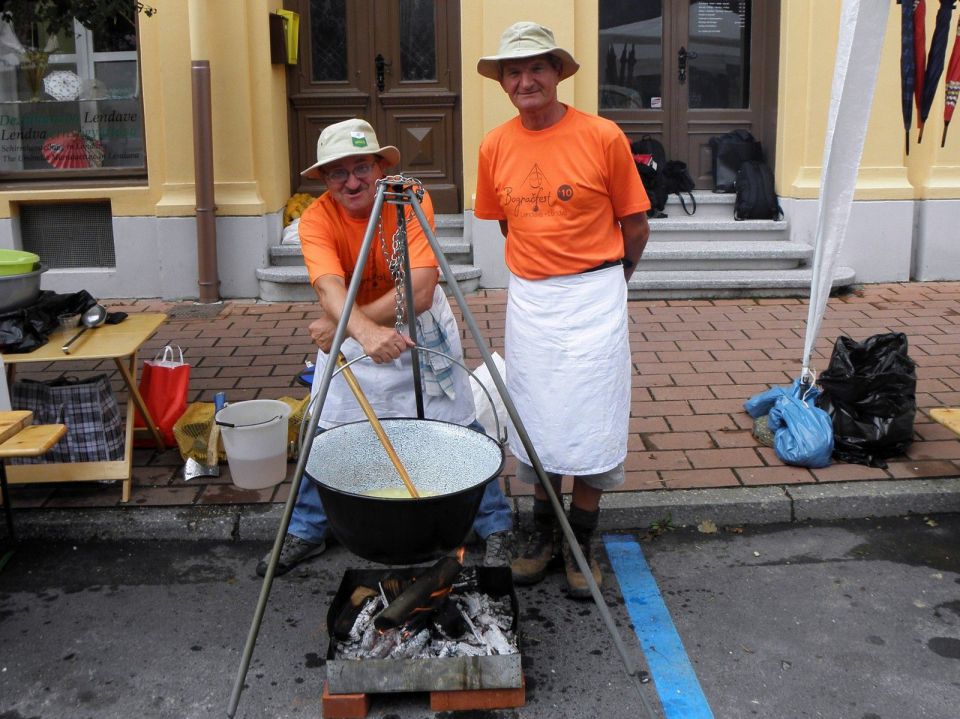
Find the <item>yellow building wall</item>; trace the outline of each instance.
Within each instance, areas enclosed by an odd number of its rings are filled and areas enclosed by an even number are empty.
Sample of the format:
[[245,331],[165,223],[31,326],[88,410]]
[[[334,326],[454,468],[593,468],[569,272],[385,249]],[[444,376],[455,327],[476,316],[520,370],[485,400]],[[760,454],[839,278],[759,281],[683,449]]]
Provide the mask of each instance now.
[[255,216],[280,210],[289,195],[289,174],[285,66],[270,64],[268,14],[282,6],[282,0],[165,0],[152,17],[140,16],[140,57],[148,178],[125,186],[87,184],[83,188],[67,185],[0,192],[0,217],[10,217],[13,203],[20,201],[110,199],[115,216],[193,216],[195,204],[191,57],[209,60],[210,66],[215,199],[218,215]]

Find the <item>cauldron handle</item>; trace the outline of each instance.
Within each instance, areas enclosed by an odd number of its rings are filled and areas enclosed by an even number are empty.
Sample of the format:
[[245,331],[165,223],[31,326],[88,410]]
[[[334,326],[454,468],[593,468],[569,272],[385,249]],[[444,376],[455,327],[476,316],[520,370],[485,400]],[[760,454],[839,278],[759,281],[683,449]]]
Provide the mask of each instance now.
[[[505,428],[501,427],[495,404],[491,394],[484,384],[477,379],[476,374],[457,359],[443,352],[418,345],[417,350],[439,355],[444,357],[464,369],[476,382],[483,391],[491,405],[493,415],[496,426],[496,439],[501,446],[506,442]],[[313,396],[310,401],[304,413],[304,419],[301,423],[298,439],[298,447],[302,447],[304,440],[304,431],[308,423],[305,419],[313,412],[313,404],[317,396]],[[335,376],[355,363],[370,356],[366,354],[362,354],[338,366],[331,376]]]

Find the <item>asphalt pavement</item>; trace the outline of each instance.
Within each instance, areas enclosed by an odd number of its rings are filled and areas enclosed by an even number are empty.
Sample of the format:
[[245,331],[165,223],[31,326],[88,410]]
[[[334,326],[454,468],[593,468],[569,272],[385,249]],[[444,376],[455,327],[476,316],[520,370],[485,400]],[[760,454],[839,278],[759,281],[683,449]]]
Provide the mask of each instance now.
[[[761,526],[725,525],[607,532],[602,539],[603,593],[629,653],[653,679],[640,687],[659,717],[708,718],[955,719],[960,691],[960,516],[931,515],[832,522],[799,522]],[[15,719],[167,717],[183,719],[224,715],[260,584],[252,569],[267,543],[199,540],[65,543],[31,539],[20,546],[0,577],[0,718]],[[643,705],[592,602],[565,599],[559,574],[532,588],[518,588],[526,701],[523,709],[440,714],[451,719],[539,719],[594,716],[616,719],[643,717]],[[337,547],[275,582],[237,717],[319,717],[327,642],[325,612],[346,568],[372,566]],[[426,694],[375,695],[369,717],[399,719],[434,716]],[[478,548],[472,548],[467,561],[478,559]]]

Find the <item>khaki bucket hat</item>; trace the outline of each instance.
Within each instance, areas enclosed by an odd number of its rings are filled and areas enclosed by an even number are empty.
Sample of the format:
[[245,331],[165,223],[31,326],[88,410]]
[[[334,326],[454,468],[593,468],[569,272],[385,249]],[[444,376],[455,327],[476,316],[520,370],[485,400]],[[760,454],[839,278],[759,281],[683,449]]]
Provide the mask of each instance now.
[[579,65],[569,52],[557,46],[552,31],[548,28],[533,22],[521,21],[508,27],[501,36],[497,55],[480,57],[477,66],[478,73],[485,77],[500,81],[500,63],[504,61],[522,59],[548,54],[558,57],[562,62],[560,81],[577,73]]
[[377,137],[371,125],[362,119],[351,119],[330,125],[321,132],[317,144],[317,162],[299,174],[305,177],[318,179],[320,175],[319,168],[327,164],[352,156],[373,154],[385,160],[388,166],[398,165],[400,158],[399,150],[393,146],[380,147]]

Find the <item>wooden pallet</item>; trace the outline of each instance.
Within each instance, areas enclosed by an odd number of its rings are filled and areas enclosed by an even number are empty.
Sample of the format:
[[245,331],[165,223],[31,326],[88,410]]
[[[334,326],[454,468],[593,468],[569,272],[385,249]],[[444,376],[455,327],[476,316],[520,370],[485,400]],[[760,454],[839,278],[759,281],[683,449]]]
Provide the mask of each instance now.
[[[505,709],[525,706],[525,681],[520,687],[512,689],[493,689],[436,691],[430,692],[430,710],[434,712],[447,711]],[[324,719],[363,719],[368,715],[372,695],[367,693],[345,694],[331,694],[325,681],[322,699],[322,711]]]

